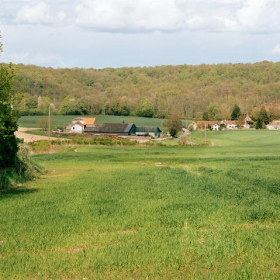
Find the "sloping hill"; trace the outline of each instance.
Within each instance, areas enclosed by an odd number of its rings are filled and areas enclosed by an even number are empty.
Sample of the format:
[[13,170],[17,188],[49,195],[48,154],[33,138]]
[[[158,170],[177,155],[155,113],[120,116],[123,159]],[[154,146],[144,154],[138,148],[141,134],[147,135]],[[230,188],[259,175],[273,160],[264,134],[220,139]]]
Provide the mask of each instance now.
[[54,109],[63,114],[98,114],[103,113],[117,115],[134,115],[150,117],[164,117],[171,113],[174,113],[191,118],[201,118],[205,110],[214,118],[229,118],[234,104],[238,104],[244,113],[254,114],[254,109],[264,105],[276,116],[280,116],[278,105],[280,96],[280,63],[274,63],[265,61],[253,64],[225,64],[189,66],[191,65],[125,68],[115,69],[111,68],[103,69],[54,69],[20,64],[14,66],[16,75],[15,87],[17,92],[21,93],[16,101],[16,106],[25,114],[39,114],[47,111],[49,103],[53,103]]

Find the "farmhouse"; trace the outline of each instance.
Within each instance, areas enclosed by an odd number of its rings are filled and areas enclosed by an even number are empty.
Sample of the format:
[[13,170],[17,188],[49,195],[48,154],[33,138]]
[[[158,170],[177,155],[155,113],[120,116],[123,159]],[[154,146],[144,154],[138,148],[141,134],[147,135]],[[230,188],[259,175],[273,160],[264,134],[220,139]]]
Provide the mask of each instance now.
[[72,124],[70,128],[70,132],[73,133],[82,133],[84,129],[84,124],[80,122],[76,122]]
[[71,133],[83,133],[85,129],[85,128],[96,127],[95,120],[96,122],[96,118],[74,118],[70,125],[66,127],[66,131],[67,130]]
[[136,127],[136,135],[139,136],[143,136],[148,135],[152,137],[156,137],[160,138],[161,137],[161,133],[162,131],[157,127]]

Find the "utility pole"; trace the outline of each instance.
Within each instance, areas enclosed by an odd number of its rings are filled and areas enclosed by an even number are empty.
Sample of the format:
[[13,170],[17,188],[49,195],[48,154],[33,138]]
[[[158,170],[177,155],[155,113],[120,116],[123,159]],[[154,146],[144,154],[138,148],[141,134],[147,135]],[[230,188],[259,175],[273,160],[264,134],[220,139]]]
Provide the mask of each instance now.
[[206,128],[206,122],[204,123],[205,125],[205,131],[204,140],[206,146],[207,141]]
[[49,132],[48,134],[49,138],[49,142],[50,140],[51,126],[51,114],[50,113],[51,107],[49,104],[49,119],[48,124]]

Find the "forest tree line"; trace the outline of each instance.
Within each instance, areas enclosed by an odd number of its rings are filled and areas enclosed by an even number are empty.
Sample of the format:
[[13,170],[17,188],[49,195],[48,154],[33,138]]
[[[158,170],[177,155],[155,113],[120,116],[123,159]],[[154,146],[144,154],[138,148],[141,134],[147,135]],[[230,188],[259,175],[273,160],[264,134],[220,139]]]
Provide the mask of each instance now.
[[51,104],[52,114],[85,115],[89,114],[128,115],[165,118],[172,113],[184,118],[195,119],[201,119],[207,114],[209,120],[230,119],[233,108],[237,104],[243,114],[248,114],[257,118],[261,107],[265,107],[271,118],[280,118],[280,63],[264,61],[252,64],[231,64],[203,65],[192,66],[188,65],[147,67],[93,69],[67,68],[54,69],[22,64],[14,65],[15,81],[14,86],[16,94],[14,105],[23,115],[46,115]]

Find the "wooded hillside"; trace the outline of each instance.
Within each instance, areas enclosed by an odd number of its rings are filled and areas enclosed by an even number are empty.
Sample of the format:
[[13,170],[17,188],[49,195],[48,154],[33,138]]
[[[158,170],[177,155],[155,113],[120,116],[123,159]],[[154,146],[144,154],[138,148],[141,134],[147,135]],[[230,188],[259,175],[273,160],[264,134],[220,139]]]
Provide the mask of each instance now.
[[187,65],[170,66],[123,68],[115,69],[111,68],[101,69],[58,69],[46,68],[28,65],[14,65],[16,77],[15,88],[18,93],[14,105],[25,115],[40,114],[47,113],[48,107],[51,102],[54,112],[62,114],[94,114],[133,115],[152,117],[165,117],[169,114],[176,114],[183,117],[200,119],[206,111],[211,119],[229,119],[235,103],[241,108],[242,113],[256,114],[261,106],[265,105],[270,114],[276,117],[280,117],[280,63],[274,63],[265,61],[253,64],[227,64],[191,66]]

